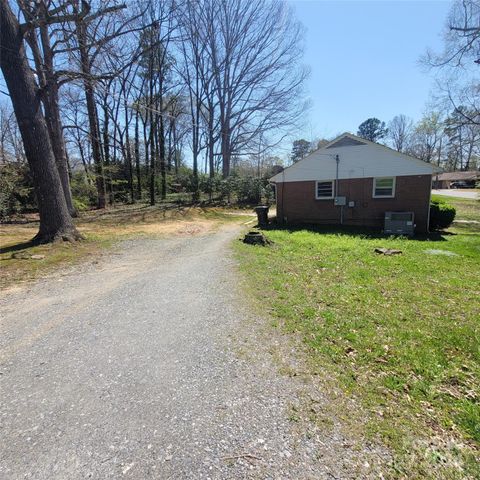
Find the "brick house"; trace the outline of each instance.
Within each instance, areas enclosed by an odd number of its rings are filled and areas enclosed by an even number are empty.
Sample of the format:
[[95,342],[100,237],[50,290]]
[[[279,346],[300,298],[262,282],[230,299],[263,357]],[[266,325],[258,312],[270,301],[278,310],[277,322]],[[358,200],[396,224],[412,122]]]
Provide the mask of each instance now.
[[432,180],[432,175],[440,170],[433,165],[383,146],[348,133],[344,133],[322,148],[315,151],[270,179],[275,186],[276,194],[277,217],[280,222],[300,223],[340,224],[383,228],[386,212],[414,212],[415,232],[428,232],[429,210]]

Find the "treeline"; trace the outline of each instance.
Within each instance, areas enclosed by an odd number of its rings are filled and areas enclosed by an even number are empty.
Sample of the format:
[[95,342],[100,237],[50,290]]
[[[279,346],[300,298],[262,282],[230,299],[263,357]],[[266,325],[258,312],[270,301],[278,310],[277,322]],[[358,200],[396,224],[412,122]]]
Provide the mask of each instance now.
[[[357,135],[368,140],[386,145],[396,150],[437,165],[448,171],[465,170],[472,170],[480,168],[480,123],[467,122],[464,115],[469,114],[463,107],[459,107],[446,116],[439,111],[431,111],[423,116],[418,122],[402,114],[395,116],[388,124],[374,117],[366,120],[359,125]],[[292,151],[290,157],[291,161],[295,162],[303,158],[309,153],[327,144],[330,139],[323,139],[311,141],[300,139],[293,142]]]
[[[70,218],[81,205],[94,203],[99,209],[116,202],[148,200],[152,205],[172,194],[189,193],[195,202],[202,194],[224,198],[226,189],[233,189],[227,196],[247,197],[241,182],[227,181],[231,176],[238,177],[245,163],[257,163],[253,176],[260,177],[267,172],[269,152],[298,120],[303,109],[302,87],[307,71],[302,65],[302,29],[285,2],[273,0],[183,0],[152,0],[122,4],[115,0],[97,1],[63,0],[17,1],[0,0],[1,66],[6,85],[2,92],[9,95],[11,104],[3,102],[0,111],[0,163],[5,173],[3,180],[4,191],[21,177],[26,188],[33,188],[41,219],[39,241],[66,236],[74,230]],[[11,187],[14,199],[1,197],[4,204],[25,201],[20,189]],[[23,168],[25,161],[30,165],[28,171]]]

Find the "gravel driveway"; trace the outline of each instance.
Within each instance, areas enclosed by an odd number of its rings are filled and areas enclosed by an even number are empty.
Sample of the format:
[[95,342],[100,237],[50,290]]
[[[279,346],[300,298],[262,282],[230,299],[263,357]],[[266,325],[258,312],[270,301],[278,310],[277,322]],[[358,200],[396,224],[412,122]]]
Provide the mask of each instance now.
[[[375,449],[354,447],[334,419],[326,431],[292,419],[292,409],[306,393],[305,380],[280,374],[272,353],[283,340],[266,334],[268,324],[251,313],[241,296],[229,244],[239,233],[239,228],[230,226],[206,235],[157,239],[127,240],[113,254],[7,294],[1,298],[2,318],[0,333],[0,478],[5,479],[207,479],[247,479],[379,478],[370,458],[378,458]],[[314,392],[316,405],[324,401],[321,395]]]

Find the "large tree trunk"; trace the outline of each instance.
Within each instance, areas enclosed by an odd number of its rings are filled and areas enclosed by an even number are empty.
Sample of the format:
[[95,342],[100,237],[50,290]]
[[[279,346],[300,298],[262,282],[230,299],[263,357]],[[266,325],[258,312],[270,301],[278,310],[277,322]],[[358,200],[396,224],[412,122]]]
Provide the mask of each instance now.
[[58,85],[54,74],[53,55],[50,44],[50,39],[47,24],[40,25],[40,30],[45,72],[46,92],[44,102],[46,120],[50,135],[52,146],[64,193],[68,209],[72,217],[77,215],[73,203],[70,186],[70,180],[67,162],[67,156],[60,114]]
[[222,155],[222,174],[223,178],[227,178],[230,174],[230,151],[228,143],[229,143],[227,139],[225,139],[226,134],[222,134],[222,141],[221,145]]
[[40,226],[39,231],[34,240],[40,242],[48,242],[61,239],[68,240],[76,240],[80,237],[73,224],[66,202],[52,147],[46,122],[41,109],[39,92],[32,72],[26,58],[26,54],[23,44],[23,38],[18,21],[9,6],[7,0],[0,0],[0,45],[2,49],[0,57],[0,65],[8,88],[23,142],[28,163],[31,168],[40,217]]
[[[44,106],[45,118],[51,141],[52,147],[69,211],[72,216],[78,216],[73,204],[70,186],[70,174],[67,163],[67,154],[61,121],[59,103],[58,84],[54,74],[53,53],[51,47],[48,26],[45,20],[47,16],[46,5],[44,2],[40,2],[41,16],[44,21],[40,23],[40,36],[42,47],[42,52],[40,49],[37,41],[37,37],[33,28],[26,32],[25,38],[31,49],[35,65],[38,80],[38,84],[42,92],[42,102]],[[24,5],[20,5],[27,21],[31,19],[31,12]]]

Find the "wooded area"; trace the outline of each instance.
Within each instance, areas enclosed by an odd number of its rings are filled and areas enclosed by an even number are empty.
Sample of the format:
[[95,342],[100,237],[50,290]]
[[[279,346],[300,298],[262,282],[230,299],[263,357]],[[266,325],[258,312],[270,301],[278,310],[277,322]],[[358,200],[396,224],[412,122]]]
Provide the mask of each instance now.
[[1,0],[1,67],[11,104],[2,102],[0,114],[0,156],[5,190],[1,204],[3,216],[13,212],[17,204],[38,205],[41,223],[38,241],[79,238],[70,218],[80,209],[95,206],[102,208],[109,204],[147,200],[152,205],[172,194],[188,194],[191,201],[198,201],[201,195],[258,202],[263,194],[270,195],[263,178],[276,161],[268,155],[297,121],[303,109],[302,86],[308,71],[301,65],[302,29],[284,2],[260,0],[250,2],[223,0],[193,1],[153,0],[123,4],[113,0],[91,2],[75,0],[45,1]]
[[[72,221],[79,210],[122,203],[170,201],[239,201],[252,204],[269,200],[272,193],[267,180],[285,164],[276,150],[304,119],[307,104],[303,86],[309,70],[302,64],[303,30],[287,3],[279,0],[153,0],[123,3],[117,0],[0,0],[1,62],[4,85],[0,82],[0,162],[1,174],[0,219],[22,211],[39,210],[41,223],[37,241],[79,238]],[[477,0],[455,1],[448,23],[443,53],[427,53],[422,64],[438,74],[437,85],[424,117],[416,122],[401,114],[385,124],[372,117],[359,126],[359,134],[450,170],[478,168],[480,133],[478,86],[472,67],[476,68],[480,60],[474,47],[480,31],[476,22],[480,9]],[[326,139],[313,140],[295,140],[290,161],[298,161],[310,151],[326,143]]]

